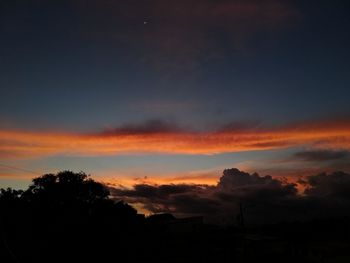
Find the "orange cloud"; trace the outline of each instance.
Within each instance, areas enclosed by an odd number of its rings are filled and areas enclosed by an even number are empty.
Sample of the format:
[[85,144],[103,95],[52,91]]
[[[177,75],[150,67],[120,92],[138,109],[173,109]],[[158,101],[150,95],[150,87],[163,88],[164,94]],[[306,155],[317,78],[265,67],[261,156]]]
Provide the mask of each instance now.
[[261,129],[245,129],[223,130],[212,132],[188,132],[177,129],[163,129],[144,130],[144,126],[139,133],[135,129],[139,126],[133,126],[129,133],[127,129],[117,129],[113,132],[93,134],[81,134],[46,132],[36,132],[0,130],[0,158],[26,158],[57,155],[86,156],[104,156],[126,154],[146,154],[150,153],[175,154],[200,154],[211,155],[231,152],[276,149],[306,145],[317,148],[344,149],[350,149],[350,119],[309,123],[302,123],[279,128]]
[[127,173],[125,174],[117,171],[115,172],[100,172],[101,176],[96,177],[95,179],[103,183],[113,187],[122,188],[131,188],[137,184],[157,185],[172,184],[184,184],[207,185],[217,185],[220,177],[220,170],[196,171],[191,171],[178,174],[156,174],[154,173],[150,174],[146,174],[142,171],[138,171],[136,176]]

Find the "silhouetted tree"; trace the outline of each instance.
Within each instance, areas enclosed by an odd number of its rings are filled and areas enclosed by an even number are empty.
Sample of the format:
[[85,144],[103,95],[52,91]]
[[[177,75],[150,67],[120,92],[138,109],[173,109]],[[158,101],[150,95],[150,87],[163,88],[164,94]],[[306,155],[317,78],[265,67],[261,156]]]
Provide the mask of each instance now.
[[15,190],[11,188],[3,189],[4,188],[0,189],[0,202],[2,202],[18,200],[20,199],[23,193],[23,191],[21,190]]
[[77,173],[69,171],[64,171],[56,174],[46,174],[40,177],[33,179],[32,183],[24,194],[27,198],[34,200],[38,199],[43,201],[64,204],[68,202],[81,202],[91,204],[99,200],[107,200],[109,195],[109,191],[103,184],[96,182],[83,172]]

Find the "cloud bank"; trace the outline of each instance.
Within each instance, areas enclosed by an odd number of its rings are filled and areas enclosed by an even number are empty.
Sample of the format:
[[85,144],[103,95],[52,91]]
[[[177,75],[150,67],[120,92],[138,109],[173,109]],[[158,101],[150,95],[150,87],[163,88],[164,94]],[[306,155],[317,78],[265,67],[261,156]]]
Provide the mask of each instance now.
[[117,199],[123,199],[130,203],[142,204],[144,208],[152,213],[169,212],[181,216],[203,215],[207,221],[218,223],[237,223],[236,219],[239,212],[239,207],[242,206],[247,223],[274,223],[282,220],[291,221],[327,217],[346,216],[350,215],[349,209],[350,205],[350,174],[339,172],[328,174],[320,174],[307,177],[299,183],[306,185],[306,189],[303,194],[298,193],[296,184],[281,181],[268,176],[246,173],[233,168],[225,170],[216,186],[176,184],[158,185],[137,184],[131,189],[123,189],[111,188],[112,196]]

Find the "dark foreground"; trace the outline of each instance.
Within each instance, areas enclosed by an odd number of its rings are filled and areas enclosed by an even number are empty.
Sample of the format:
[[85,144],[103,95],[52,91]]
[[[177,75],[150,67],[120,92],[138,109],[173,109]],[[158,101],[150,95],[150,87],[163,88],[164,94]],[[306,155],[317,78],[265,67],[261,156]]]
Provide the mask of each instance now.
[[242,229],[231,227],[217,227],[208,225],[176,226],[171,222],[151,222],[144,220],[138,222],[120,224],[114,217],[106,218],[50,218],[10,218],[2,217],[1,245],[0,250],[1,262],[146,262],[350,262],[349,219],[332,220],[304,223],[283,224],[254,228]]
[[303,222],[268,224],[257,227],[251,225],[229,226],[216,226],[204,224],[202,218],[198,217],[183,219],[177,219],[169,214],[156,215],[146,218],[126,203],[109,199],[107,189],[102,185],[91,180],[84,174],[76,174],[69,172],[63,172],[56,175],[47,175],[33,180],[33,184],[26,191],[0,190],[0,262],[38,262],[160,262],[164,263],[209,262],[328,262],[350,262],[350,218],[321,219]]

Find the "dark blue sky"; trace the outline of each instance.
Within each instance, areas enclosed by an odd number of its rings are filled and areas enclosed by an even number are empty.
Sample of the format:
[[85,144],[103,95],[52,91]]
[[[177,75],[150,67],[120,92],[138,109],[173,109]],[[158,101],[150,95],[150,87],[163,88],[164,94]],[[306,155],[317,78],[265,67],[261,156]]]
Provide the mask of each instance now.
[[[350,65],[350,1],[341,0],[328,1],[248,0],[70,0],[52,1],[36,0],[1,0],[0,5],[0,143],[0,164],[41,172],[50,172],[65,169],[82,170],[110,178],[130,178],[154,175],[169,178],[186,175],[190,178],[217,178],[217,171],[234,166],[251,171],[283,171],[292,174],[324,168],[350,168],[338,159],[336,164],[312,162],[295,158],[295,153],[306,151],[307,156],[347,156],[341,148],[350,149],[349,131]],[[0,184],[20,185],[21,177],[30,178],[22,171],[3,166],[0,170]],[[123,140],[127,130],[135,140],[128,144]],[[306,135],[315,127],[316,131],[315,139]],[[223,128],[229,135],[212,133]],[[138,135],[144,138],[137,152]],[[315,122],[319,124],[305,128],[305,124]],[[247,139],[244,134],[253,131],[253,135]],[[64,139],[57,133],[69,133]],[[97,137],[86,139],[86,133]],[[326,121],[341,120],[343,124]],[[120,141],[111,137],[112,132]],[[109,134],[99,133],[108,130]]]
[[8,128],[88,130],[153,119],[164,119],[202,127],[234,121],[260,121],[265,123],[288,122],[349,113],[350,81],[350,29],[349,4],[345,1],[280,1],[220,1],[206,8],[213,1],[175,1],[165,4],[160,1],[78,1],[72,0],[55,3],[44,1],[1,1],[0,83],[2,94],[0,103],[1,125]]

